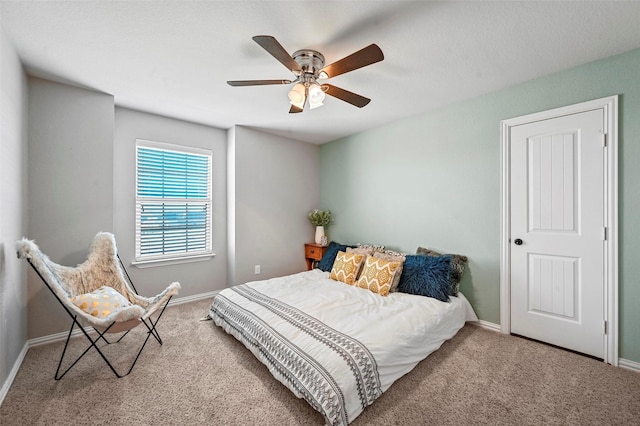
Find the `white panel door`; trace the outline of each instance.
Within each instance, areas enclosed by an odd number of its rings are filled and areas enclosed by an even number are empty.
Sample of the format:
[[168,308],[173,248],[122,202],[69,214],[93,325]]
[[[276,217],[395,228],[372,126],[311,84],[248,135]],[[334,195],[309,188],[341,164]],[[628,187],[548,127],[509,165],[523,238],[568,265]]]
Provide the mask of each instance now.
[[510,136],[511,218],[510,246],[511,250],[511,332],[574,350],[600,358],[604,356],[605,225],[604,109],[597,109],[512,127]]

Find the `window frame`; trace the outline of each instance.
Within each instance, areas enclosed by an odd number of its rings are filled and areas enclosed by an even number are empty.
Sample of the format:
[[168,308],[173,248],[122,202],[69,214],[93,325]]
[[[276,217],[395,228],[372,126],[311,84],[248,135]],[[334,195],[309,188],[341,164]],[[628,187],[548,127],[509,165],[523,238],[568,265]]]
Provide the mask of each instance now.
[[[133,265],[143,268],[160,264],[166,264],[190,262],[207,260],[215,256],[213,252],[213,152],[209,149],[140,139],[136,139],[135,148],[135,186],[134,191],[135,199],[134,236],[135,242],[134,247],[135,251]],[[155,203],[161,204],[165,203],[170,204],[183,203],[204,204],[207,211],[205,221],[205,234],[204,238],[205,248],[201,250],[182,251],[158,254],[141,254],[142,231],[141,208],[143,203]],[[147,196],[140,196],[139,191],[139,148],[193,155],[204,156],[208,159],[207,193],[205,198],[190,198]]]

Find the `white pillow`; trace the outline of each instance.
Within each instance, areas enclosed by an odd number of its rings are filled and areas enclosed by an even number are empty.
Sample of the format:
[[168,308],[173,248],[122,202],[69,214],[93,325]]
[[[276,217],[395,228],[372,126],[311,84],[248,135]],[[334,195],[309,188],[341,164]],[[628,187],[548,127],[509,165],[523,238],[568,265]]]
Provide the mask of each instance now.
[[103,286],[92,292],[71,297],[72,302],[79,308],[88,314],[98,318],[105,318],[114,312],[126,307],[131,306],[131,303],[122,295],[111,287]]

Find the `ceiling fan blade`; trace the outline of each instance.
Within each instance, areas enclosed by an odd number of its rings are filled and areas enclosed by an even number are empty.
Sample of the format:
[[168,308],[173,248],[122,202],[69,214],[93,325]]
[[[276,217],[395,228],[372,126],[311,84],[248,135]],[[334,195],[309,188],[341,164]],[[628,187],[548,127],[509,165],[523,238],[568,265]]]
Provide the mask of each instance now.
[[299,75],[302,71],[301,67],[273,36],[263,35],[259,35],[251,38],[275,58],[291,71]]
[[305,90],[304,98],[302,102],[302,105],[296,105],[292,103],[289,113],[299,113],[303,112],[304,108],[306,105],[308,99],[307,90]]
[[228,84],[232,86],[249,86],[266,85],[289,84],[293,82],[290,80],[285,80],[279,79],[281,80],[251,80],[231,81],[227,81]]
[[380,48],[376,44],[372,44],[346,57],[326,66],[320,70],[320,74],[325,73],[328,79],[354,70],[384,60],[384,55]]
[[325,93],[329,95],[337,98],[353,105],[357,107],[361,108],[367,105],[371,100],[371,99],[362,96],[357,94],[335,86],[328,84],[323,84],[322,88]]

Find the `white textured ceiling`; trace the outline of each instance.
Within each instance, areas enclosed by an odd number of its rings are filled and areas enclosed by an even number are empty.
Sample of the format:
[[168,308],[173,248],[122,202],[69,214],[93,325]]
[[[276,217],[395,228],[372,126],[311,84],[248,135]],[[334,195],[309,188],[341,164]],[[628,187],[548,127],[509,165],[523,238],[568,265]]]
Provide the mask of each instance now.
[[[606,1],[464,2],[390,1],[0,1],[1,25],[30,74],[113,94],[117,105],[223,128],[243,125],[313,143],[322,143],[380,125],[575,66],[640,47],[640,2]],[[373,99],[369,105],[361,109],[329,96],[322,108],[289,115],[288,86],[229,87],[226,80],[261,79],[291,79],[291,73],[250,38],[255,35],[273,35],[289,53],[305,48],[319,50],[329,64],[373,42],[380,46],[385,56],[384,61],[331,79],[329,83]]]

